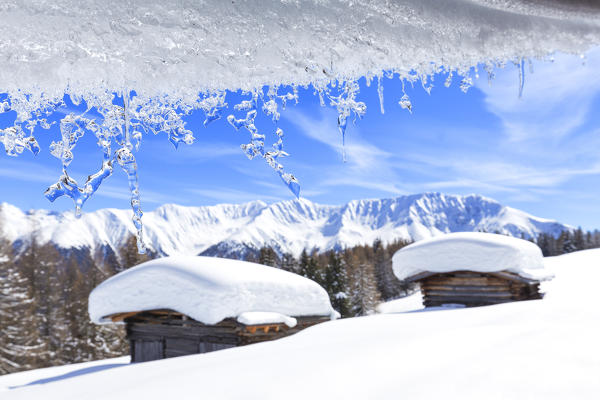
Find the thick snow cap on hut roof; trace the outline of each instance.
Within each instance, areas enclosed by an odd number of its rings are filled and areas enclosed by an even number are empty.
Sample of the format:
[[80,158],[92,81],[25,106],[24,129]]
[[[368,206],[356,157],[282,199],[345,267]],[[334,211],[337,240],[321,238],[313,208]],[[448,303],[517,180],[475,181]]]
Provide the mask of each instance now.
[[118,313],[159,309],[170,309],[184,314],[202,323],[215,324],[226,318],[235,318],[246,312],[263,312],[278,313],[289,316],[329,316],[333,319],[340,315],[331,307],[328,295],[322,287],[313,281],[296,274],[257,264],[241,261],[209,257],[191,256],[179,256],[162,258],[146,262],[116,275],[103,282],[90,293],[89,300],[89,312],[91,320],[96,323],[111,322],[110,316]]
[[515,273],[523,277],[536,280],[544,280],[552,278],[552,274],[545,270],[542,253],[539,247],[532,242],[503,235],[485,233],[465,232],[444,235],[420,241],[405,247],[396,252],[393,257],[393,271],[398,279],[404,280],[423,272],[437,272],[441,273],[462,270],[482,272],[496,272],[504,270]]

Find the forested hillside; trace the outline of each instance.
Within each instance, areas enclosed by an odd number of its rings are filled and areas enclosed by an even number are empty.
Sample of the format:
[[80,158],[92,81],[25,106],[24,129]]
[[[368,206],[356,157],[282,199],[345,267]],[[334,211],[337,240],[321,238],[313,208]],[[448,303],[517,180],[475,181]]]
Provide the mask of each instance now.
[[[135,239],[132,235],[117,253],[107,252],[100,261],[87,250],[61,251],[50,244],[39,245],[32,239],[30,244],[20,248],[19,254],[14,253],[14,245],[7,242],[0,243],[0,374],[56,365],[113,357],[129,353],[122,326],[91,324],[87,311],[87,301],[90,291],[101,282],[116,273],[147,260],[154,255],[137,255]],[[373,312],[379,302],[403,296],[415,289],[395,279],[391,267],[392,254],[410,242],[398,240],[386,246],[377,240],[371,245],[358,246],[339,251],[319,252],[315,250],[304,250],[298,258],[288,254],[279,255],[273,248],[265,247],[247,255],[247,260],[301,274],[321,284],[328,292],[333,306],[345,317],[365,315]],[[546,256],[562,254],[583,249],[600,247],[600,232],[584,232],[580,229],[574,231],[565,231],[556,238],[550,235],[540,235],[536,241]]]

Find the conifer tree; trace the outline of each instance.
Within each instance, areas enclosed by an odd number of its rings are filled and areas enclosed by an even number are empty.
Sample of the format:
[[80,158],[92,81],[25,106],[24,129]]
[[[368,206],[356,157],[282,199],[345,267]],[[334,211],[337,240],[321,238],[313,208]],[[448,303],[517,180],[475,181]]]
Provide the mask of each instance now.
[[279,261],[276,252],[270,247],[265,247],[267,246],[260,248],[258,259],[258,263],[263,265],[275,267],[278,263]]
[[328,255],[328,262],[325,271],[324,286],[329,295],[332,306],[340,313],[343,318],[351,315],[351,310],[348,292],[349,292],[348,283],[345,267],[344,259],[335,251],[330,251]]
[[0,339],[0,375],[40,367],[40,360],[46,359],[47,347],[40,336],[40,318],[36,311],[36,303],[31,282],[12,260],[8,243],[1,243],[0,248]]
[[300,258],[299,267],[299,274],[308,278],[320,284],[323,282],[322,276],[319,269],[318,264],[315,258],[315,252],[309,256],[306,250],[303,250]]
[[291,254],[290,253],[287,253],[283,254],[279,263],[279,268],[280,268],[286,271],[295,273],[299,273],[299,264],[295,257]]
[[137,238],[133,235],[129,235],[126,240],[123,246],[122,245],[118,252],[119,256],[119,263],[118,268],[115,269],[113,273],[117,273],[149,260],[153,257],[152,256],[149,251],[145,254],[139,254],[137,246]]
[[351,290],[350,299],[352,307],[352,313],[356,316],[366,315],[374,312],[376,306],[380,300],[380,295],[378,291],[374,271],[373,264],[367,261],[366,247],[360,246],[346,252],[346,259],[349,267],[350,283]]

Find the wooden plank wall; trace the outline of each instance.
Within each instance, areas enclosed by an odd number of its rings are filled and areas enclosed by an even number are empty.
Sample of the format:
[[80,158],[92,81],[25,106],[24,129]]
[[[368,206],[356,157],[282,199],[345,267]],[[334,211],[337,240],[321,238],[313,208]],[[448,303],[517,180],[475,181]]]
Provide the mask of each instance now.
[[428,307],[454,303],[469,306],[477,306],[495,304],[513,301],[543,298],[539,290],[539,282],[528,282],[503,273],[506,278],[484,273],[465,271],[459,271],[450,273],[434,274],[419,281],[424,299],[424,305]]
[[232,319],[227,319],[215,325],[208,325],[192,320],[181,314],[169,311],[160,311],[144,312],[125,317],[128,338],[131,344],[131,350],[132,362],[140,362],[152,360],[213,351],[276,339],[290,335],[308,327],[330,319],[326,317],[299,317],[297,327],[290,328],[283,324],[274,324],[251,326],[243,325]]

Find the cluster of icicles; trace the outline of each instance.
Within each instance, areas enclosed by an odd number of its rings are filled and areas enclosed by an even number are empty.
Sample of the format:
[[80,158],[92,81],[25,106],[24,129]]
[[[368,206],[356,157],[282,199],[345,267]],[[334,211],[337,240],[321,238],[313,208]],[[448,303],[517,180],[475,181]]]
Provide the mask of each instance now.
[[[195,140],[193,132],[186,128],[185,117],[199,109],[205,113],[204,126],[222,117],[228,106],[226,102],[226,92],[201,93],[194,102],[173,101],[166,97],[143,98],[128,90],[118,93],[106,91],[100,96],[96,94],[80,96],[67,92],[71,102],[76,106],[85,105],[86,110],[79,113],[70,112],[60,120],[61,139],[50,144],[50,153],[62,162],[62,173],[57,182],[48,187],[44,195],[51,201],[65,195],[73,200],[78,217],[84,204],[98,189],[103,181],[113,173],[113,169],[116,164],[126,173],[131,194],[132,220],[137,232],[138,252],[145,253],[145,247],[142,231],[142,214],[135,151],[139,150],[144,133],[166,134],[170,142],[177,148],[181,143],[192,144]],[[295,196],[299,197],[300,187],[298,180],[290,173],[285,171],[280,159],[288,155],[283,149],[283,131],[276,126],[272,147],[265,147],[267,136],[256,127],[255,120],[258,112],[264,112],[277,125],[280,115],[280,107],[284,110],[288,102],[298,102],[298,88],[294,86],[283,88],[271,86],[267,88],[244,93],[248,98],[233,106],[235,113],[227,116],[227,120],[236,130],[245,129],[250,135],[250,141],[240,147],[249,159],[262,158],[272,167]],[[9,95],[0,104],[0,112],[16,111],[16,118],[13,125],[0,130],[0,140],[9,156],[17,156],[26,149],[36,154],[41,150],[33,131],[38,127],[48,130],[54,122],[47,121],[57,110],[66,108],[65,100],[55,101],[45,98],[43,94],[25,94]],[[360,85],[355,80],[332,80],[322,85],[313,84],[314,92],[319,98],[322,106],[333,106],[338,112],[338,127],[344,144],[348,118],[361,118],[366,112],[366,104],[357,100]],[[95,135],[102,154],[101,168],[89,176],[85,182],[79,183],[69,175],[69,166],[72,161],[77,143],[87,133]],[[401,74],[400,78],[402,82],[403,92],[398,102],[400,107],[412,113],[412,104],[404,89],[405,82],[412,85],[419,82],[428,94],[433,86],[433,75]],[[460,87],[465,93],[473,84],[471,73],[477,77],[477,69],[456,72],[448,71],[444,86],[449,87],[455,74],[460,76]],[[383,79],[400,75],[392,71],[366,78],[367,87],[376,78],[381,112],[383,113]],[[521,92],[524,78],[524,61],[516,63],[519,70]],[[493,78],[493,65],[485,65],[489,78]]]

